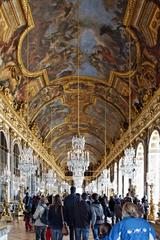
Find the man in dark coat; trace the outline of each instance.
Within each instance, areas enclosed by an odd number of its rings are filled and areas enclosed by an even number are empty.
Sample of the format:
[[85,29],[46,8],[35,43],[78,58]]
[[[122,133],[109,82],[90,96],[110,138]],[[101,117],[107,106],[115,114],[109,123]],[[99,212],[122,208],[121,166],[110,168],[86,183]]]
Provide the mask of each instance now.
[[69,227],[70,240],[74,240],[75,230],[75,224],[74,211],[77,199],[76,193],[76,189],[73,185],[70,189],[70,193],[71,192],[64,200],[64,219],[67,223],[67,224]]
[[82,197],[82,200],[78,202],[77,203],[75,207],[75,222],[76,236],[76,240],[81,240],[81,235],[83,240],[88,240],[89,238],[89,234],[90,224],[92,217],[91,207],[87,202],[87,194],[85,193],[83,193],[81,197]]

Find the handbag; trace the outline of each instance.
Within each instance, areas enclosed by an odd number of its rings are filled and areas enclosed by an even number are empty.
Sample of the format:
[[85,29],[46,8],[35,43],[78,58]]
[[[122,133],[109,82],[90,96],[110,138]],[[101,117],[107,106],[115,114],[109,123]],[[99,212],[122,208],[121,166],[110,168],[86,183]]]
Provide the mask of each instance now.
[[62,229],[62,235],[67,236],[68,236],[69,232],[68,233],[68,228],[66,224],[67,223],[64,223]]
[[64,223],[64,219],[63,210],[61,206],[61,213],[63,225],[62,230],[62,235],[67,236],[68,236],[69,233],[68,228],[65,222]]

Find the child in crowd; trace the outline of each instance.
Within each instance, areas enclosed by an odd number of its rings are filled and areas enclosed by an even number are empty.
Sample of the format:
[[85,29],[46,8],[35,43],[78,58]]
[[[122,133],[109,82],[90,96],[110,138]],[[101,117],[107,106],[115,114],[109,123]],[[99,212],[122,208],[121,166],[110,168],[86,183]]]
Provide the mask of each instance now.
[[30,224],[31,214],[30,208],[27,206],[26,205],[25,210],[23,213],[24,215],[25,227],[27,232],[28,230],[31,231],[32,231],[32,225]]
[[101,227],[101,235],[100,239],[103,240],[109,240],[109,234],[111,230],[111,224],[107,223],[104,223]]

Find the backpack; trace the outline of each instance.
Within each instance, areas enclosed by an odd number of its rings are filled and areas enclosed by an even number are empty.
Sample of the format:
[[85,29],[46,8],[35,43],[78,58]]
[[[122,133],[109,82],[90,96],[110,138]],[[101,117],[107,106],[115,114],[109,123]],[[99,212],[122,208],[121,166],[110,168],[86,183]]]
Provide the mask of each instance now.
[[42,206],[44,209],[44,211],[41,217],[40,216],[40,220],[43,224],[48,225],[48,208],[43,206]]

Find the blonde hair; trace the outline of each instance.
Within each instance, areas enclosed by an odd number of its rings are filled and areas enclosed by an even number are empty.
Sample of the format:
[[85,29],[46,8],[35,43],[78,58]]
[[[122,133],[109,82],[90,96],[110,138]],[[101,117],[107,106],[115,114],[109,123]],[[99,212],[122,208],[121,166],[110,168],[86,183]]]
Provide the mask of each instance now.
[[134,217],[139,217],[138,208],[136,204],[135,206],[135,204],[130,202],[126,202],[123,206],[122,211],[122,216],[125,217],[129,217],[127,216]]

